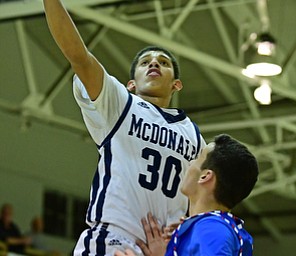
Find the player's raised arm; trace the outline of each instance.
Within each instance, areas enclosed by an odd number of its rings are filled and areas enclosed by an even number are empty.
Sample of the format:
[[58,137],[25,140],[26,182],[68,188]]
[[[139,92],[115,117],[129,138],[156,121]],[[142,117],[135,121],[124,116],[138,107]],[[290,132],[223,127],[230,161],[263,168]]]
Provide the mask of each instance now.
[[93,100],[97,98],[101,91],[103,82],[103,71],[102,67],[95,57],[88,51],[75,25],[66,9],[63,5],[60,0],[43,0],[47,22],[51,33],[57,44],[70,63],[74,71],[83,83],[91,99]]

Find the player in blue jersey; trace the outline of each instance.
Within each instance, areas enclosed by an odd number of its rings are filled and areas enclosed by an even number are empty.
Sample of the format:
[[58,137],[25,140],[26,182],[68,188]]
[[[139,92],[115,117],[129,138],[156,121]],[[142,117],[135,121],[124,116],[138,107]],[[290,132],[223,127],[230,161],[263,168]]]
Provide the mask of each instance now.
[[89,132],[97,146],[100,156],[97,169],[95,173],[90,193],[90,201],[86,216],[86,221],[90,227],[81,234],[74,251],[74,255],[113,255],[116,249],[132,248],[138,255],[142,255],[142,251],[135,243],[136,238],[145,240],[145,234],[140,220],[151,211],[161,225],[167,226],[178,221],[180,217],[184,216],[188,207],[188,200],[179,190],[179,185],[191,160],[195,159],[205,144],[197,126],[188,118],[182,110],[168,108],[173,93],[182,89],[182,83],[179,77],[179,67],[173,55],[165,49],[158,47],[148,47],[139,52],[132,63],[130,79],[126,87],[107,72],[99,61],[88,51],[67,11],[59,0],[44,0],[45,13],[50,30],[57,44],[70,63],[75,73],[73,81],[73,91],[76,100],[81,109],[82,115]]
[[[184,220],[174,232],[171,239],[167,245],[161,235],[161,231],[158,227],[158,223],[150,213],[148,216],[149,223],[144,219],[142,220],[147,238],[148,247],[143,241],[137,241],[146,256],[199,256],[203,255],[236,256],[251,256],[253,249],[253,240],[251,236],[243,227],[243,221],[230,213],[231,209],[249,195],[257,180],[258,174],[258,167],[256,159],[248,150],[245,146],[227,135],[218,135],[213,143],[209,143],[203,150],[201,155],[195,160],[191,164],[181,185],[181,191],[190,199],[190,217]],[[116,252],[115,256],[134,255],[130,249],[125,252]]]

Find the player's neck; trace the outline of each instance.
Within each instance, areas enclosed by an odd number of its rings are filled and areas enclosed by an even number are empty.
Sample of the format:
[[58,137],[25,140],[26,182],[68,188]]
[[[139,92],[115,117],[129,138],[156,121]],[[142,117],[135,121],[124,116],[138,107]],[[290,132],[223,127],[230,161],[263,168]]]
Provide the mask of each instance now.
[[168,108],[170,103],[170,98],[155,97],[153,96],[141,95],[139,94],[138,96],[143,99],[161,108]]
[[205,199],[200,199],[196,201],[194,201],[190,200],[190,202],[189,215],[192,216],[202,213],[206,212],[215,211],[230,211],[230,209],[223,205],[219,203],[214,200]]

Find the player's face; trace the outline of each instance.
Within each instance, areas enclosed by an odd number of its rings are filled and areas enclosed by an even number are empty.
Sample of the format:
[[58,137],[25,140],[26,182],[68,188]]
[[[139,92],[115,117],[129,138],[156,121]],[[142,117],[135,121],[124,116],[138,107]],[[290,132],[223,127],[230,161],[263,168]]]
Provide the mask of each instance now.
[[1,216],[2,218],[5,223],[10,223],[12,221],[13,215],[13,210],[10,206],[6,206],[2,209]]
[[214,149],[215,143],[209,143],[206,147],[202,149],[201,153],[196,159],[191,161],[185,175],[184,179],[181,184],[181,192],[185,195],[189,197],[192,196],[197,195],[198,191],[198,183],[202,176],[204,175],[205,171],[201,167],[205,160],[206,160],[208,153],[212,151]]
[[176,87],[176,83],[180,82],[180,80],[174,78],[174,71],[171,59],[168,55],[161,51],[148,51],[143,54],[139,59],[135,71],[135,77],[134,81],[135,93],[141,95],[145,95],[159,97],[166,97],[171,94],[176,90],[180,90]]

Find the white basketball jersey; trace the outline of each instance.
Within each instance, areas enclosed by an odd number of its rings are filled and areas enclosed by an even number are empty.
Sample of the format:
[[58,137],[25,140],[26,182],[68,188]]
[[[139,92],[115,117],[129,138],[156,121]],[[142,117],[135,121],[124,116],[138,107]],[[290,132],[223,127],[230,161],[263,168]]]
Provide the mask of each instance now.
[[74,80],[74,95],[81,108],[86,125],[99,150],[100,157],[90,193],[90,201],[86,218],[88,224],[92,225],[99,222],[106,222],[121,228],[131,236],[145,241],[145,234],[140,220],[150,212],[157,217],[161,224],[165,226],[175,222],[179,222],[180,217],[184,216],[188,207],[188,202],[185,196],[180,193],[179,186],[190,160],[195,159],[201,148],[206,145],[200,134],[198,128],[181,110],[172,110],[175,114],[169,113],[137,96],[128,93],[124,86],[114,78],[105,73],[103,90],[97,100],[93,102],[89,100],[83,86],[77,77]]

